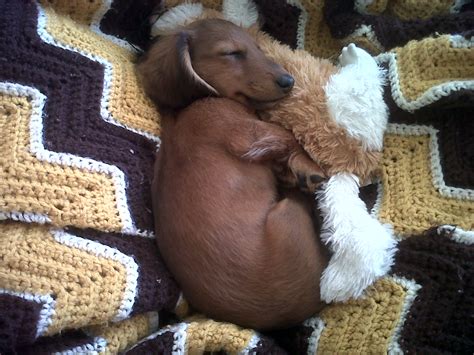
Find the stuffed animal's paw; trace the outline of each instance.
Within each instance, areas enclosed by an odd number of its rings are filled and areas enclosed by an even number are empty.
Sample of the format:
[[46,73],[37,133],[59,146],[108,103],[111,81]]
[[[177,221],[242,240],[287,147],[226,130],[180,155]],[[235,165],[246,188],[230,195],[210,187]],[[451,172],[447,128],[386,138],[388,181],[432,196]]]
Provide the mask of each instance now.
[[381,224],[374,218],[367,219],[361,216],[359,228],[355,228],[346,235],[338,235],[347,241],[352,238],[352,242],[347,244],[343,242],[338,245],[332,245],[333,253],[326,269],[325,269],[321,278],[321,299],[327,303],[334,302],[343,302],[351,299],[356,299],[360,297],[368,287],[381,277],[387,274],[392,264],[396,246],[395,240],[391,237],[391,233],[388,227]]
[[323,273],[320,284],[321,299],[326,303],[337,302],[343,302],[352,299],[358,299],[363,293],[363,292],[377,277],[368,265],[365,264],[362,260],[357,263],[348,263],[347,257],[343,255],[339,257],[332,257],[329,264]]
[[375,218],[368,213],[365,203],[360,199],[358,178],[354,175],[346,173],[339,173],[330,178],[317,195],[319,208],[323,217],[321,240],[327,244],[332,254],[327,267],[322,274],[320,285],[321,297],[325,302],[342,301],[360,297],[368,286],[387,273],[391,267],[396,249],[396,244],[389,226],[384,226]]
[[346,47],[343,48],[341,54],[339,58],[340,65],[344,67],[352,64],[360,66],[377,66],[376,62],[369,53],[362,49],[357,47],[355,44],[351,43]]
[[[358,242],[343,248],[337,248],[330,260],[329,264],[323,273],[320,285],[321,299],[327,303],[334,302],[342,302],[352,299],[356,299],[362,296],[367,287],[371,285],[379,278],[385,275],[389,270],[393,262],[393,255],[395,251],[395,241],[391,238],[390,233],[387,229],[374,219],[372,223],[366,224],[366,228],[356,229],[351,236],[346,237],[353,238]],[[368,233],[372,234],[375,238],[371,243],[367,238]],[[360,241],[366,239],[364,243],[357,245]]]

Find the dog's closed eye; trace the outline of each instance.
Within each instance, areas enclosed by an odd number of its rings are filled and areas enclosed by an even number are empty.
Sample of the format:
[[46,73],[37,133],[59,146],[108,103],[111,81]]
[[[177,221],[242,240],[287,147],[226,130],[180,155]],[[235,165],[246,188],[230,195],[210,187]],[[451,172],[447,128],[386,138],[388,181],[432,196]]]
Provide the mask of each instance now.
[[242,50],[226,50],[228,51],[223,51],[219,54],[222,56],[238,58],[244,58],[245,56],[245,52]]

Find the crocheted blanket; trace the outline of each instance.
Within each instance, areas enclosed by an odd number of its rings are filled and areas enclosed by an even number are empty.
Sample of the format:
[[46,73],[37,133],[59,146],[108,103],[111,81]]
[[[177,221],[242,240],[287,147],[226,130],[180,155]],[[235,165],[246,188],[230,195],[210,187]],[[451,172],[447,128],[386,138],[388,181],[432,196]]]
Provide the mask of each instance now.
[[[192,315],[161,259],[153,238],[150,186],[154,153],[159,145],[160,117],[138,83],[133,67],[138,53],[147,43],[149,30],[146,20],[160,0],[43,0],[0,0],[0,353],[39,354],[52,352],[159,354],[213,351],[262,354],[293,353],[399,353],[403,352],[472,354],[474,350],[474,113],[474,3],[454,0],[425,2],[385,0],[348,1],[344,0],[254,0],[264,21],[263,30],[292,47],[304,49],[316,56],[336,59],[342,46],[352,41],[372,53],[388,71],[385,98],[390,110],[390,122],[385,139],[380,181],[360,191],[373,215],[392,226],[399,241],[395,264],[390,273],[369,289],[363,299],[328,306],[318,315],[291,329],[264,334]],[[230,13],[243,1],[221,0],[201,0],[203,6]],[[180,3],[174,0],[165,3],[168,8]]]

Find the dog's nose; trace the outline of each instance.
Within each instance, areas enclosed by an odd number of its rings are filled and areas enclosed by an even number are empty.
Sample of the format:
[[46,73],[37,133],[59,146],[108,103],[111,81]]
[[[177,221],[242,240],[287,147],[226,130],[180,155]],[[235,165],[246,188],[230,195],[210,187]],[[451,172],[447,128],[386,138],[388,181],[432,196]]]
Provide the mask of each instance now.
[[278,86],[284,90],[286,92],[290,91],[292,88],[294,84],[294,79],[291,75],[285,74],[278,77],[277,82]]

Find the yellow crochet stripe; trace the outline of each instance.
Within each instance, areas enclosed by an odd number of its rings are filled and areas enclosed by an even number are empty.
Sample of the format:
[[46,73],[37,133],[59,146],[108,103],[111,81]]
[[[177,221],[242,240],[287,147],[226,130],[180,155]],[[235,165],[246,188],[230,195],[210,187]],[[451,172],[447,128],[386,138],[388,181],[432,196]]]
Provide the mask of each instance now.
[[378,354],[386,354],[391,339],[396,327],[400,320],[406,294],[406,290],[400,285],[389,279],[382,279],[372,286],[366,298],[341,304],[330,305],[322,311],[320,316],[326,325],[321,334],[318,346],[318,354],[341,354],[345,353]]
[[192,354],[200,354],[206,351],[212,352],[221,351],[233,354],[242,352],[248,346],[250,341],[255,334],[253,330],[244,329],[232,324],[226,323],[222,323],[197,316],[188,320],[190,322],[186,331],[186,352]]
[[99,354],[116,354],[125,350],[141,339],[158,330],[157,313],[148,313],[146,314],[141,314],[120,322],[86,328],[86,332],[91,335],[105,339],[107,341],[107,345],[104,351]]
[[428,38],[418,41],[412,41],[403,47],[395,49],[397,60],[397,68],[400,84],[400,88],[404,97],[409,101],[414,101],[424,94],[428,90],[434,86],[455,81],[468,80],[474,77],[474,48],[453,48],[450,41],[450,36],[442,36],[437,38]]
[[426,19],[444,14],[448,14],[452,5],[454,4],[455,0],[373,0],[364,5],[365,13],[373,15],[378,15],[384,13],[395,16],[404,21],[416,19]]
[[434,186],[431,172],[430,153],[430,136],[405,136],[393,134],[387,134],[384,141],[384,152],[382,162],[382,172],[383,196],[379,216],[380,220],[393,225],[395,232],[402,235],[419,234],[432,227],[445,224],[456,225],[465,230],[473,230],[474,201],[462,200],[441,196]]
[[85,228],[92,227],[102,230],[120,231],[122,227],[115,201],[115,186],[111,177],[104,174],[85,171],[65,166],[60,166],[39,160],[30,153],[30,129],[29,125],[32,112],[31,104],[28,98],[0,94],[0,124],[2,135],[0,150],[0,211],[5,212],[31,212],[48,216],[53,224],[60,226],[72,225]]
[[102,7],[105,0],[39,0],[42,5],[54,7],[55,11],[63,15],[68,16],[79,23],[88,25],[91,23],[94,16],[97,11]]
[[373,15],[380,14],[386,9],[387,5],[387,4],[389,0],[373,0],[371,3],[366,6],[366,10],[368,13]]
[[[112,42],[67,18],[56,14],[51,7],[44,7],[47,20],[46,30],[54,39],[63,45],[69,46],[78,50],[104,59],[112,65],[112,76],[105,79],[111,81],[108,110],[115,120],[127,127],[148,133],[158,137],[160,133],[159,116],[151,101],[145,94],[139,82],[134,69],[135,55],[126,49]],[[99,81],[105,80],[103,78],[95,78]]]
[[336,58],[339,54],[342,47],[342,43],[331,36],[329,28],[325,22],[323,16],[323,12],[324,0],[301,0],[301,4],[307,12],[308,17],[305,29],[304,49],[308,51],[315,56],[326,58]]
[[428,19],[429,18],[449,13],[450,7],[454,4],[455,0],[389,0],[387,8],[388,12],[402,20]]
[[90,325],[103,323],[113,319],[121,303],[126,283],[126,273],[123,265],[118,262],[108,259],[99,257],[91,253],[66,246],[57,242],[46,227],[37,225],[14,222],[1,222],[0,227],[0,284],[3,288],[12,291],[54,296],[56,302],[51,324],[44,335],[51,335],[56,334],[66,329],[78,328]]
[[206,8],[213,9],[213,10],[220,11],[222,10],[222,4],[223,0],[165,0],[165,7],[168,9],[174,7],[183,3],[201,3],[205,9]]

